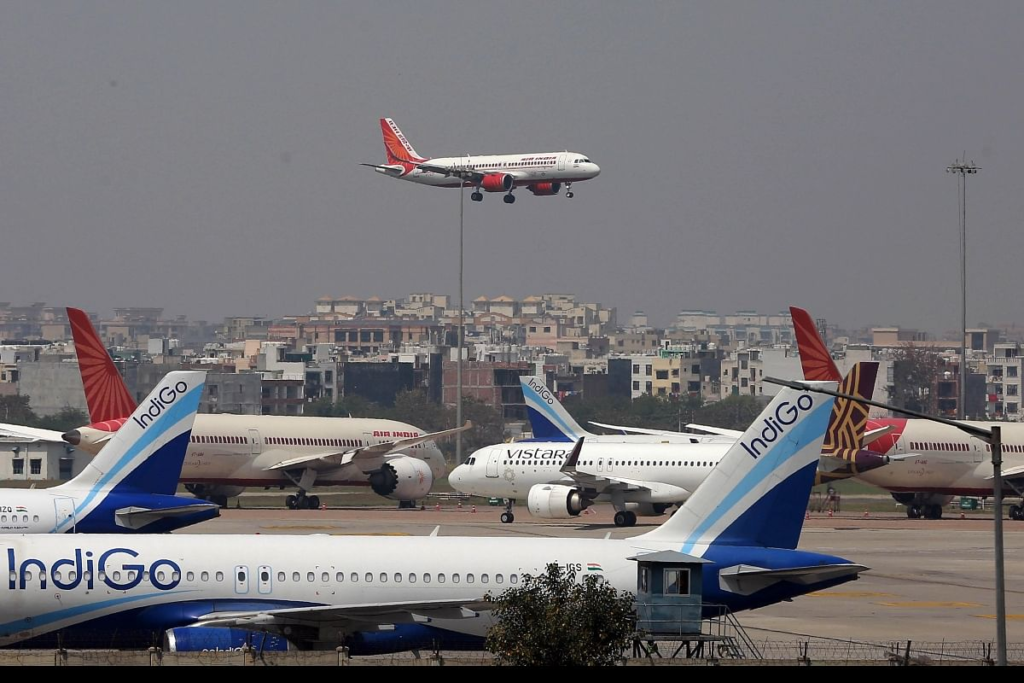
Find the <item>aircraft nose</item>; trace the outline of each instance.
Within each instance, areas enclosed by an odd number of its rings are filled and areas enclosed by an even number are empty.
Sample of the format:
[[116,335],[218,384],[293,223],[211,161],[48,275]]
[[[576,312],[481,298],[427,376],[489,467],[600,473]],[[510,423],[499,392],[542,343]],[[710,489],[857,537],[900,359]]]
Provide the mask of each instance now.
[[591,172],[594,178],[601,174],[601,168],[596,164],[591,163],[591,167],[592,165]]
[[462,482],[462,477],[465,465],[460,465],[453,469],[448,478],[451,485],[456,486]]
[[75,429],[62,434],[62,439],[68,443],[72,445],[76,446],[80,445],[81,441],[81,433],[79,429]]

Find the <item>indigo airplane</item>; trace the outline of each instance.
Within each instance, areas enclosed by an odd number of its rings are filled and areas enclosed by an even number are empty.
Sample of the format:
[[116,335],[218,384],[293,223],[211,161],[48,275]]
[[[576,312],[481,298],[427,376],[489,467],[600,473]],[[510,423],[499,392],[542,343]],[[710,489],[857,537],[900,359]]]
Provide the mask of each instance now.
[[[708,436],[651,430],[644,434],[595,435],[584,430],[569,414],[540,377],[520,377],[534,435],[540,439],[488,446],[476,451],[449,475],[449,481],[457,491],[473,495],[502,498],[508,503],[500,518],[506,523],[514,522],[514,501],[525,498],[529,512],[536,517],[565,519],[577,516],[596,500],[610,500],[617,511],[613,520],[617,526],[633,526],[638,515],[653,516],[663,514],[671,505],[682,503],[713,470],[741,432],[735,432],[735,436]],[[817,473],[816,484],[845,478],[885,464],[889,459],[863,450],[867,410],[852,401],[836,401]],[[854,367],[842,385],[845,392],[871,398],[878,363],[862,363]],[[572,464],[568,460],[573,441],[582,438],[587,439],[587,456]]]
[[216,517],[220,513],[217,505],[190,497],[176,497],[175,491],[204,383],[205,372],[170,372],[77,477],[56,487],[38,490],[0,489],[0,533],[100,533],[165,532]]
[[851,581],[867,568],[843,558],[796,549],[833,401],[830,397],[785,388],[777,395],[680,510],[654,531],[628,539],[417,537],[183,535],[122,537],[104,536],[25,536],[0,538],[0,637],[0,645],[75,647],[113,641],[121,648],[157,645],[169,630],[187,627],[220,627],[282,634],[300,648],[334,648],[348,637],[380,626],[425,623],[436,631],[482,639],[493,620],[480,605],[483,597],[516,586],[524,575],[541,573],[550,562],[564,565],[584,574],[598,574],[619,590],[634,591],[638,569],[630,557],[673,549],[705,560],[702,586],[709,613],[721,604],[734,611],[757,608]]

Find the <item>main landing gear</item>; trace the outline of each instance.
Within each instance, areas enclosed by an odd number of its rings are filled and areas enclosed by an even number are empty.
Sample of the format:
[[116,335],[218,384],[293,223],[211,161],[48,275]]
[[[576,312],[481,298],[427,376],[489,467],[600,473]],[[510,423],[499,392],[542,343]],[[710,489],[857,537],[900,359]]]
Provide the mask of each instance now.
[[320,509],[320,498],[316,495],[308,496],[305,491],[300,490],[297,495],[288,495],[285,500],[287,509]]
[[504,203],[508,204],[512,204],[516,201],[516,197],[510,192],[503,197]]
[[507,499],[505,511],[501,514],[500,519],[502,523],[507,524],[513,523],[515,518],[513,511],[514,499]]
[[1014,504],[1009,506],[1009,516],[1011,520],[1021,521],[1024,520],[1024,506]]
[[633,511],[621,510],[615,513],[614,520],[615,525],[619,527],[631,527],[635,525],[637,520],[637,516]]
[[936,520],[941,519],[943,510],[941,505],[936,504],[916,505],[911,505],[906,508],[908,518],[913,519],[923,518]]
[[574,194],[571,189],[572,183],[568,181],[565,185],[565,197],[570,199],[574,197]]
[[478,189],[471,194],[471,200],[475,202],[481,202],[483,199],[483,195]]

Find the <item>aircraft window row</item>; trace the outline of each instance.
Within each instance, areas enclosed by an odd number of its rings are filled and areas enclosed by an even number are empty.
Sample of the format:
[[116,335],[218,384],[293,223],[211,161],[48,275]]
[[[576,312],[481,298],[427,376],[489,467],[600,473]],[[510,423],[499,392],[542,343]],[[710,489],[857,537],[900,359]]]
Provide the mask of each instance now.
[[[19,518],[18,515],[10,515],[10,522],[15,523],[19,522]],[[20,519],[21,523],[29,523],[29,515],[22,515]],[[8,517],[5,513],[4,515],[0,515],[0,523],[8,522]],[[39,522],[40,520],[39,515],[32,515],[32,522]]]
[[[655,461],[609,461],[607,466],[643,466],[694,467],[706,467],[714,465],[709,461],[671,461],[663,463],[659,463]],[[523,461],[519,462],[511,460],[503,460],[502,465],[544,466],[560,464],[561,461]],[[597,464],[597,461],[588,461],[590,460],[579,463],[584,466],[591,466]],[[473,464],[473,458],[469,464]]]
[[911,450],[918,450],[950,451],[967,452],[971,449],[968,444],[960,443],[928,442],[911,442]]
[[[414,573],[405,574],[397,572],[390,575],[385,572],[381,572],[375,576],[372,572],[366,572],[362,577],[363,583],[373,583],[375,580],[380,583],[386,583],[390,581],[397,583],[418,583],[421,579],[423,583],[446,583],[449,577],[444,573],[433,574],[429,573],[418,574]],[[474,574],[465,574],[465,583],[475,583],[479,577],[479,583],[486,584],[491,583],[492,577],[495,584],[504,584],[506,576],[502,574],[482,574],[478,577]],[[343,583],[347,580],[344,572],[336,572],[334,576],[334,583]],[[320,576],[320,583],[326,584],[331,582],[330,572],[322,572]],[[302,583],[302,572],[292,572],[291,579],[293,583]],[[348,577],[349,582],[357,584],[360,580],[360,575],[356,572],[351,572]],[[307,572],[305,578],[307,583],[313,583],[316,579],[316,572]],[[463,576],[457,573],[449,575],[452,583],[461,583]],[[287,576],[286,572],[278,571],[277,576],[278,583],[285,583]],[[508,577],[509,583],[518,584],[518,575],[513,574]],[[269,579],[269,575],[261,576],[261,580],[266,583]],[[244,576],[240,571],[239,582],[244,581]]]
[[287,445],[310,446],[343,447],[360,447],[364,445],[363,440],[359,439],[306,438],[278,437],[265,437],[265,443],[269,445]]
[[202,435],[191,434],[190,443],[215,444],[248,444],[248,439],[243,436],[224,436]]

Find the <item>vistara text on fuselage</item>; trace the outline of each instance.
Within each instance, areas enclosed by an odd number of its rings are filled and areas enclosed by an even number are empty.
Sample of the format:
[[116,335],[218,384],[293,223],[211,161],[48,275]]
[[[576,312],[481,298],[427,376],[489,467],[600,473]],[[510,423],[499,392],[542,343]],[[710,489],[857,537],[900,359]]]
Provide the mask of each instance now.
[[601,168],[583,153],[571,151],[486,155],[471,155],[430,158],[420,156],[392,119],[385,118],[380,120],[387,158],[386,164],[365,164],[380,173],[394,178],[437,187],[471,187],[475,189],[471,196],[472,201],[483,201],[483,192],[504,193],[504,202],[510,204],[515,202],[514,188],[524,187],[536,196],[550,196],[559,194],[564,186],[566,198],[573,198],[572,184],[594,178],[600,174]]

